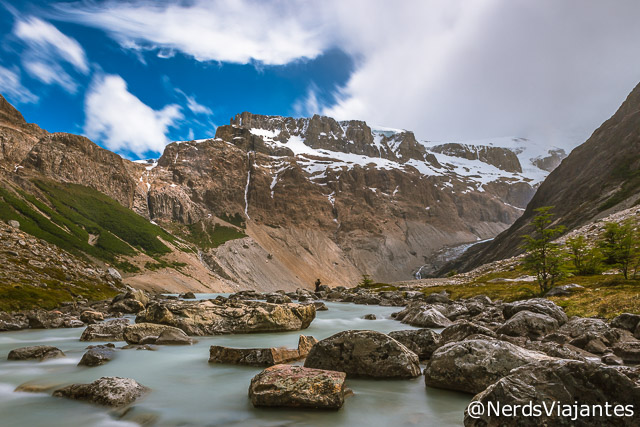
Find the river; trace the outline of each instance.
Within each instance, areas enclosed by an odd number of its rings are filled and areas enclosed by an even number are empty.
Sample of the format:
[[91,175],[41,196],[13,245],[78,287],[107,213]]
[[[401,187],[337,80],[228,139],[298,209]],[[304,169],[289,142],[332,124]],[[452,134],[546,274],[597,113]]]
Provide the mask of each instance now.
[[[192,346],[157,346],[157,351],[119,350],[115,359],[99,367],[76,367],[88,344],[78,340],[84,328],[21,331],[0,333],[0,425],[4,427],[75,426],[136,426],[146,419],[153,426],[401,426],[458,426],[462,424],[464,409],[471,399],[470,395],[424,387],[424,377],[406,380],[347,379],[347,385],[355,394],[347,397],[343,408],[337,411],[322,411],[264,408],[253,408],[247,396],[250,381],[262,368],[212,364],[208,363],[209,346],[216,345],[235,347],[265,347],[280,346],[295,347],[300,333],[322,339],[340,331],[351,329],[369,329],[384,332],[412,328],[391,319],[390,315],[400,308],[358,305],[347,303],[327,303],[329,311],[320,311],[308,329],[294,332],[228,335],[198,338],[199,342]],[[13,392],[15,388],[24,383],[61,386],[73,383],[88,383],[103,376],[129,377],[152,389],[151,393],[120,418],[106,410],[89,404],[51,397],[49,393]],[[40,344],[52,345],[61,349],[68,357],[42,362],[6,360],[8,352],[14,348]],[[379,320],[363,320],[362,315],[374,313]],[[200,294],[198,298],[210,298],[216,295]],[[120,347],[125,343],[115,343]]]

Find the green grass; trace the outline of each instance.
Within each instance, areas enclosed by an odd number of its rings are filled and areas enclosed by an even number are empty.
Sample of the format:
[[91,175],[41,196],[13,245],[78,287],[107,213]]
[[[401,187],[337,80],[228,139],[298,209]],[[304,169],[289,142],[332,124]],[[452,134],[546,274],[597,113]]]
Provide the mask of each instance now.
[[187,266],[187,264],[182,262],[168,262],[164,260],[158,259],[157,258],[156,262],[145,262],[145,269],[149,270],[154,271],[158,270],[162,268],[172,268],[177,270],[181,270],[181,268]]
[[243,217],[238,213],[236,213],[232,216],[230,216],[226,214],[219,217],[223,220],[237,227],[241,228],[245,228],[246,224]]
[[96,283],[87,283],[78,281],[71,283],[65,283],[55,280],[48,280],[44,283],[46,287],[35,286],[30,284],[4,283],[0,283],[0,310],[9,312],[37,308],[41,308],[49,310],[59,307],[62,303],[72,301],[78,297],[82,297],[92,301],[112,298],[118,293],[106,284]]
[[375,292],[392,291],[397,291],[398,289],[397,287],[389,284],[383,283],[371,283],[367,284],[361,284],[356,287],[371,290]]
[[[136,266],[124,264],[117,257],[136,255],[136,249],[153,256],[169,253],[170,249],[160,241],[158,236],[170,242],[175,240],[170,234],[103,194],[90,188],[74,184],[62,184],[49,181],[34,181],[35,185],[45,194],[47,203],[19,189],[13,192],[5,188],[0,188],[0,220],[18,220],[22,231],[44,240],[78,256],[84,257],[88,255],[117,265],[119,261],[126,271],[136,271]],[[89,234],[98,236],[94,246],[88,243]]]
[[204,222],[199,222],[187,226],[187,234],[185,236],[186,239],[201,248],[216,248],[228,241],[246,237],[245,233],[234,228],[220,225],[212,226]]

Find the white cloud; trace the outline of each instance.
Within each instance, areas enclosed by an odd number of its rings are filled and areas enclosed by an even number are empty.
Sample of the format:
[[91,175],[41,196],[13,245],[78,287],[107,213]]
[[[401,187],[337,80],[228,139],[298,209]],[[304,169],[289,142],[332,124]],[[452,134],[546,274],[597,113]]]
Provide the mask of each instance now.
[[171,56],[171,51],[178,50],[201,61],[219,61],[237,63],[246,63],[257,61],[267,65],[281,65],[300,58],[315,58],[328,46],[325,39],[318,36],[318,21],[314,22],[311,15],[305,12],[310,4],[299,2],[267,2],[256,0],[199,0],[178,4],[169,4],[146,0],[126,3],[114,1],[81,5],[74,3],[56,5],[58,9],[63,12],[59,18],[83,23],[100,28],[113,36],[123,47],[130,48],[158,49],[159,57]]
[[26,43],[27,48],[21,55],[23,66],[30,75],[46,84],[58,84],[68,91],[73,93],[77,92],[77,85],[73,79],[62,66],[60,62],[66,62],[70,64],[78,71],[84,74],[90,72],[85,52],[81,46],[75,39],[68,37],[51,24],[35,17],[16,20],[13,30],[14,35]]
[[8,97],[18,103],[34,103],[38,102],[39,98],[25,87],[22,84],[18,71],[13,71],[0,65],[0,92],[6,97]]
[[105,147],[113,151],[126,151],[141,155],[149,151],[161,152],[169,141],[166,135],[169,127],[175,126],[182,117],[179,106],[174,104],[165,106],[162,110],[154,110],[128,91],[126,83],[119,75],[104,75],[96,77],[87,94],[85,101],[85,110],[86,120],[84,130],[88,137],[102,142]]
[[321,106],[317,96],[317,86],[312,84],[308,89],[306,95],[302,98],[298,100],[294,103],[293,108],[295,114],[300,117],[313,116],[314,114],[318,114],[322,112],[323,107]]
[[339,119],[362,119],[375,123],[414,130],[422,138],[446,140],[511,135],[550,138],[574,137],[570,144],[577,144],[613,112],[637,82],[640,65],[640,26],[636,22],[640,12],[640,2],[633,0],[606,2],[595,0],[421,0],[394,2],[383,0],[327,0],[312,2],[277,0],[208,1],[200,0],[167,5],[149,1],[121,2],[111,0],[104,3],[62,4],[62,18],[101,28],[126,46],[157,50],[160,56],[176,50],[200,60],[245,63],[259,61],[264,65],[284,64],[300,58],[313,58],[331,48],[339,48],[354,58],[355,70],[344,87],[336,88],[337,102],[332,106],[313,105],[319,101],[313,91],[293,106],[300,111],[320,110]]
[[59,85],[69,92],[74,93],[77,91],[77,83],[73,80],[69,74],[65,72],[59,64],[51,63],[48,64],[37,60],[32,60],[26,59],[22,61],[25,69],[31,76],[35,77],[45,84],[57,84]]
[[193,113],[198,115],[200,114],[209,116],[214,114],[210,108],[198,103],[195,98],[195,96],[190,96],[186,94],[186,93],[179,89],[175,89],[178,93],[185,97],[187,104],[187,108]]

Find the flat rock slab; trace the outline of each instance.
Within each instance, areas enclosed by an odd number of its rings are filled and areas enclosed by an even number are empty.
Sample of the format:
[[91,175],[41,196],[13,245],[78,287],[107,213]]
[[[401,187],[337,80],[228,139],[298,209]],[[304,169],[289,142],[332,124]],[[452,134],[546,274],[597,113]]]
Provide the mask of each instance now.
[[314,304],[273,304],[255,301],[217,300],[195,301],[178,301],[167,300],[158,302],[153,302],[143,311],[139,313],[136,319],[137,323],[149,323],[162,324],[176,327],[182,330],[190,336],[198,336],[237,333],[270,332],[292,331],[306,329],[315,318],[316,310]]
[[42,345],[43,346],[31,346],[18,348],[10,351],[8,355],[8,360],[37,360],[41,361],[51,359],[65,357],[65,354],[59,349],[55,347]]
[[244,365],[257,366],[271,366],[296,360],[306,357],[311,347],[318,342],[315,338],[300,335],[299,341],[297,349],[291,349],[282,347],[276,348],[251,348],[247,349],[239,348],[233,348],[221,346],[210,346],[210,354],[209,363],[223,363]]
[[284,365],[275,365],[264,370],[252,379],[249,389],[249,397],[253,405],[257,407],[292,407],[326,409],[340,409],[344,403],[346,374],[342,372],[306,368],[298,366]]
[[149,392],[151,390],[134,380],[135,379],[115,377],[103,377],[89,384],[75,384],[53,391],[53,397],[63,397],[76,400],[85,401],[96,404],[109,407],[116,408],[127,406]]
[[154,344],[162,334],[169,332],[171,335],[163,335],[167,338],[167,342],[172,340],[168,336],[173,336],[174,338],[181,337],[188,340],[188,336],[180,329],[170,326],[160,324],[148,323],[138,323],[126,326],[123,332],[124,340],[129,344]]

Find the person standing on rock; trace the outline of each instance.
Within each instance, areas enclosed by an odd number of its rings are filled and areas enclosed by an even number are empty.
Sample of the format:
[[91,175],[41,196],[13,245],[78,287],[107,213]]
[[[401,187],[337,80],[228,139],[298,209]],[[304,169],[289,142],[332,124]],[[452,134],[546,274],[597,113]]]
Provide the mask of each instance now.
[[318,278],[315,282],[315,291],[318,292],[320,291],[321,280]]

